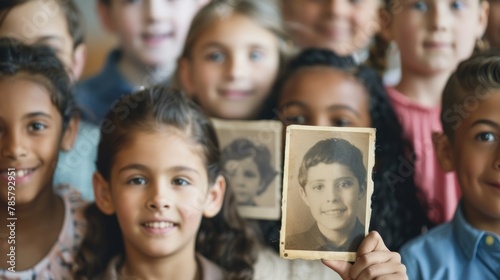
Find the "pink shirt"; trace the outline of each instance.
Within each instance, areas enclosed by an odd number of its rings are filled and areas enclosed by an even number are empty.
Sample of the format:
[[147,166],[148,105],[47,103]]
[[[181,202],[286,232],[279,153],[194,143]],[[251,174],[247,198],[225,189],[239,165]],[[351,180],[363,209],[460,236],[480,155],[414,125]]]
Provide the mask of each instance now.
[[[87,224],[84,215],[84,210],[87,203],[80,198],[80,193],[67,185],[60,185],[55,188],[56,193],[64,200],[65,214],[62,229],[57,240],[45,258],[41,260],[33,267],[27,270],[12,272],[0,268],[0,279],[13,280],[18,280],[31,279],[36,280],[59,279],[73,279],[73,273],[76,268],[75,259],[77,253],[84,236]],[[44,233],[33,233],[34,238],[38,235]]]
[[440,106],[430,108],[417,104],[404,95],[393,88],[389,87],[387,90],[394,109],[403,128],[404,138],[412,144],[415,152],[415,172],[414,177],[416,185],[421,189],[427,200],[431,209],[429,210],[428,215],[434,222],[441,223],[451,220],[456,209],[457,203],[461,195],[457,180],[454,172],[445,173],[440,167],[433,147],[432,132],[442,132],[442,128],[440,120]]

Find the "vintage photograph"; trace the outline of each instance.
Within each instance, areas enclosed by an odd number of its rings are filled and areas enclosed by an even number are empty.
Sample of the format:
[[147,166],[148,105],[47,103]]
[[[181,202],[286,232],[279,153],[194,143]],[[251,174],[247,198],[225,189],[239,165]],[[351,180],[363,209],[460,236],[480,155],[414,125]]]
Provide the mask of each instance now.
[[224,174],[236,198],[239,213],[246,218],[276,220],[280,219],[281,184],[282,142],[282,123],[278,121],[232,121],[216,119],[212,119],[215,127],[221,149],[221,158]]
[[291,125],[287,127],[286,136],[283,190],[283,212],[280,242],[280,255],[284,258],[322,259],[354,261],[356,252],[362,240],[367,234],[371,211],[370,204],[373,187],[371,176],[374,163],[375,128],[346,128]]

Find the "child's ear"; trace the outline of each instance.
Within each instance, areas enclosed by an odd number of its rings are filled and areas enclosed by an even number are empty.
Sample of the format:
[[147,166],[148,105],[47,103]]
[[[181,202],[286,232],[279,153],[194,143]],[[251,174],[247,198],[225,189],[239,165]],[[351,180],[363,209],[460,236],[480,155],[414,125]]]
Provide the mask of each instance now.
[[97,7],[98,11],[98,14],[101,22],[108,32],[113,33],[115,32],[115,27],[111,13],[112,13],[111,8],[112,3],[107,4],[101,3],[104,1],[98,1]]
[[225,193],[226,189],[226,182],[223,176],[219,175],[216,180],[214,184],[208,191],[205,207],[203,213],[204,217],[210,218],[215,216],[218,214],[222,207],[224,200]]
[[77,137],[79,125],[79,117],[74,116],[70,119],[68,124],[66,128],[63,132],[63,134],[60,149],[66,152],[71,150]]
[[300,187],[300,194],[302,199],[307,206],[311,206],[309,204],[309,202],[307,198],[307,193],[305,191],[304,187]]
[[453,150],[452,144],[450,140],[444,133],[440,133],[434,132],[432,135],[433,144],[434,148],[439,164],[444,171],[449,172],[455,169],[454,163]]
[[190,59],[184,57],[179,59],[178,68],[179,66],[179,77],[182,89],[190,96],[194,92],[193,81],[191,75],[192,72],[191,69],[192,68]]
[[82,73],[84,68],[87,54],[86,49],[86,44],[82,43],[76,47],[73,52],[73,55],[72,60],[73,58],[71,69],[73,82],[74,82],[78,81],[81,76]]
[[109,187],[109,183],[105,180],[99,172],[95,172],[93,176],[93,186],[94,192],[95,202],[98,208],[104,213],[108,215],[114,214],[114,206],[111,197],[111,191]]

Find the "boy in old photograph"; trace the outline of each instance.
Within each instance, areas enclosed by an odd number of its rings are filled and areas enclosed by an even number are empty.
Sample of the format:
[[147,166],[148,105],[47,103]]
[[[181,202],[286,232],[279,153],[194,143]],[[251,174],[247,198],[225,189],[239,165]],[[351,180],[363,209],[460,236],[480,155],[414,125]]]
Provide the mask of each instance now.
[[331,138],[318,142],[308,150],[303,159],[299,170],[298,179],[301,187],[300,192],[301,198],[309,208],[315,222],[309,229],[304,232],[287,236],[286,241],[286,249],[301,250],[355,252],[364,236],[365,231],[357,216],[358,206],[361,206],[366,189],[366,169],[363,163],[363,156],[360,150],[349,142],[340,138]]

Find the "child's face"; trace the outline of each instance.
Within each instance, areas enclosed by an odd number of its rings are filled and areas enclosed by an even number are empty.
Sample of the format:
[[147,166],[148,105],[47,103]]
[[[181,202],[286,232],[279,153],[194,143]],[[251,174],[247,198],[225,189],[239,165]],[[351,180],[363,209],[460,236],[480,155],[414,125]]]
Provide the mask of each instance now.
[[347,166],[337,163],[330,164],[320,163],[317,165],[309,168],[307,172],[307,185],[300,190],[301,196],[304,201],[309,207],[312,215],[318,224],[321,231],[340,231],[348,229],[354,225],[356,221],[358,204],[362,196],[362,192],[358,180]]
[[385,34],[396,42],[401,53],[402,71],[414,72],[420,75],[425,75],[454,70],[459,62],[469,57],[472,53],[477,39],[483,35],[486,24],[486,11],[487,4],[479,4],[479,0],[468,0],[464,1],[452,0],[437,0],[421,1],[403,0],[400,8],[401,12],[395,14]]
[[291,77],[285,84],[280,95],[278,106],[280,113],[280,118],[286,120],[287,124],[296,124],[322,126],[371,127],[371,119],[368,106],[369,106],[368,95],[362,84],[361,84],[353,77],[336,70],[324,67],[315,67],[300,70]]
[[438,153],[448,164],[446,169],[455,170],[461,187],[464,206],[466,215],[469,221],[474,226],[485,230],[484,225],[491,225],[494,220],[497,225],[500,220],[500,108],[500,90],[497,89],[490,94],[488,98],[480,102],[476,110],[467,111],[468,117],[464,119],[454,133],[454,141],[445,141],[449,148],[449,153]]
[[499,48],[500,48],[500,0],[491,0],[489,1],[490,5],[490,10],[488,20],[488,25],[486,33],[486,36],[490,43],[492,47]]
[[16,204],[26,204],[31,202],[44,192],[52,188],[52,179],[58,156],[60,146],[70,148],[75,135],[71,135],[70,130],[66,130],[62,139],[62,118],[57,108],[52,102],[50,92],[43,86],[20,74],[13,77],[6,77],[0,78],[0,116],[0,149],[1,191],[1,199],[7,202],[7,180],[6,173],[8,168],[15,168],[16,174],[15,182],[16,186]]
[[227,119],[251,119],[257,117],[259,110],[270,91],[272,85],[277,75],[279,64],[278,40],[274,34],[258,25],[248,18],[240,15],[233,15],[215,22],[200,36],[193,46],[190,58],[184,58],[181,64],[181,74],[184,87],[194,96],[201,106],[209,116]]
[[[220,209],[220,204],[214,213],[208,213],[213,201],[215,191],[219,190],[216,186],[210,187],[208,179],[201,148],[192,144],[190,140],[182,132],[169,127],[164,129],[151,132],[136,132],[133,138],[116,154],[115,161],[112,167],[109,185],[106,189],[109,193],[109,208],[101,209],[108,214],[116,213],[121,230],[123,234],[127,256],[136,256],[154,258],[170,256],[187,250],[194,252],[195,237],[203,215],[215,215]],[[223,196],[223,191],[219,195]]]
[[359,1],[339,0],[323,0],[319,1],[311,0],[282,0],[284,9],[285,18],[291,29],[294,39],[299,46],[304,47],[314,47],[327,48],[332,50],[340,55],[349,55],[358,52],[367,46],[374,35],[379,29],[378,16],[379,0],[363,0]]
[[110,6],[99,4],[101,17],[103,22],[110,31],[118,37],[120,48],[124,51],[124,55],[136,64],[153,67],[158,66],[175,65],[175,61],[179,55],[182,49],[186,35],[193,17],[205,0],[176,0],[172,1],[158,0],[145,0],[141,1],[121,0],[112,0]]
[[70,71],[72,79],[78,79],[84,64],[84,46],[78,46],[76,50],[73,47],[73,39],[70,33],[64,10],[60,6],[55,0],[48,0],[46,1],[29,1],[16,7],[9,12],[0,27],[0,36],[5,37],[13,37],[27,44],[34,44],[36,43],[46,45],[54,49],[58,57]]
[[258,167],[252,157],[248,157],[241,160],[230,160],[225,164],[224,169],[227,173],[229,178],[228,179],[230,186],[233,190],[238,204],[248,204],[252,203],[257,194],[261,187],[261,177],[259,172]]

